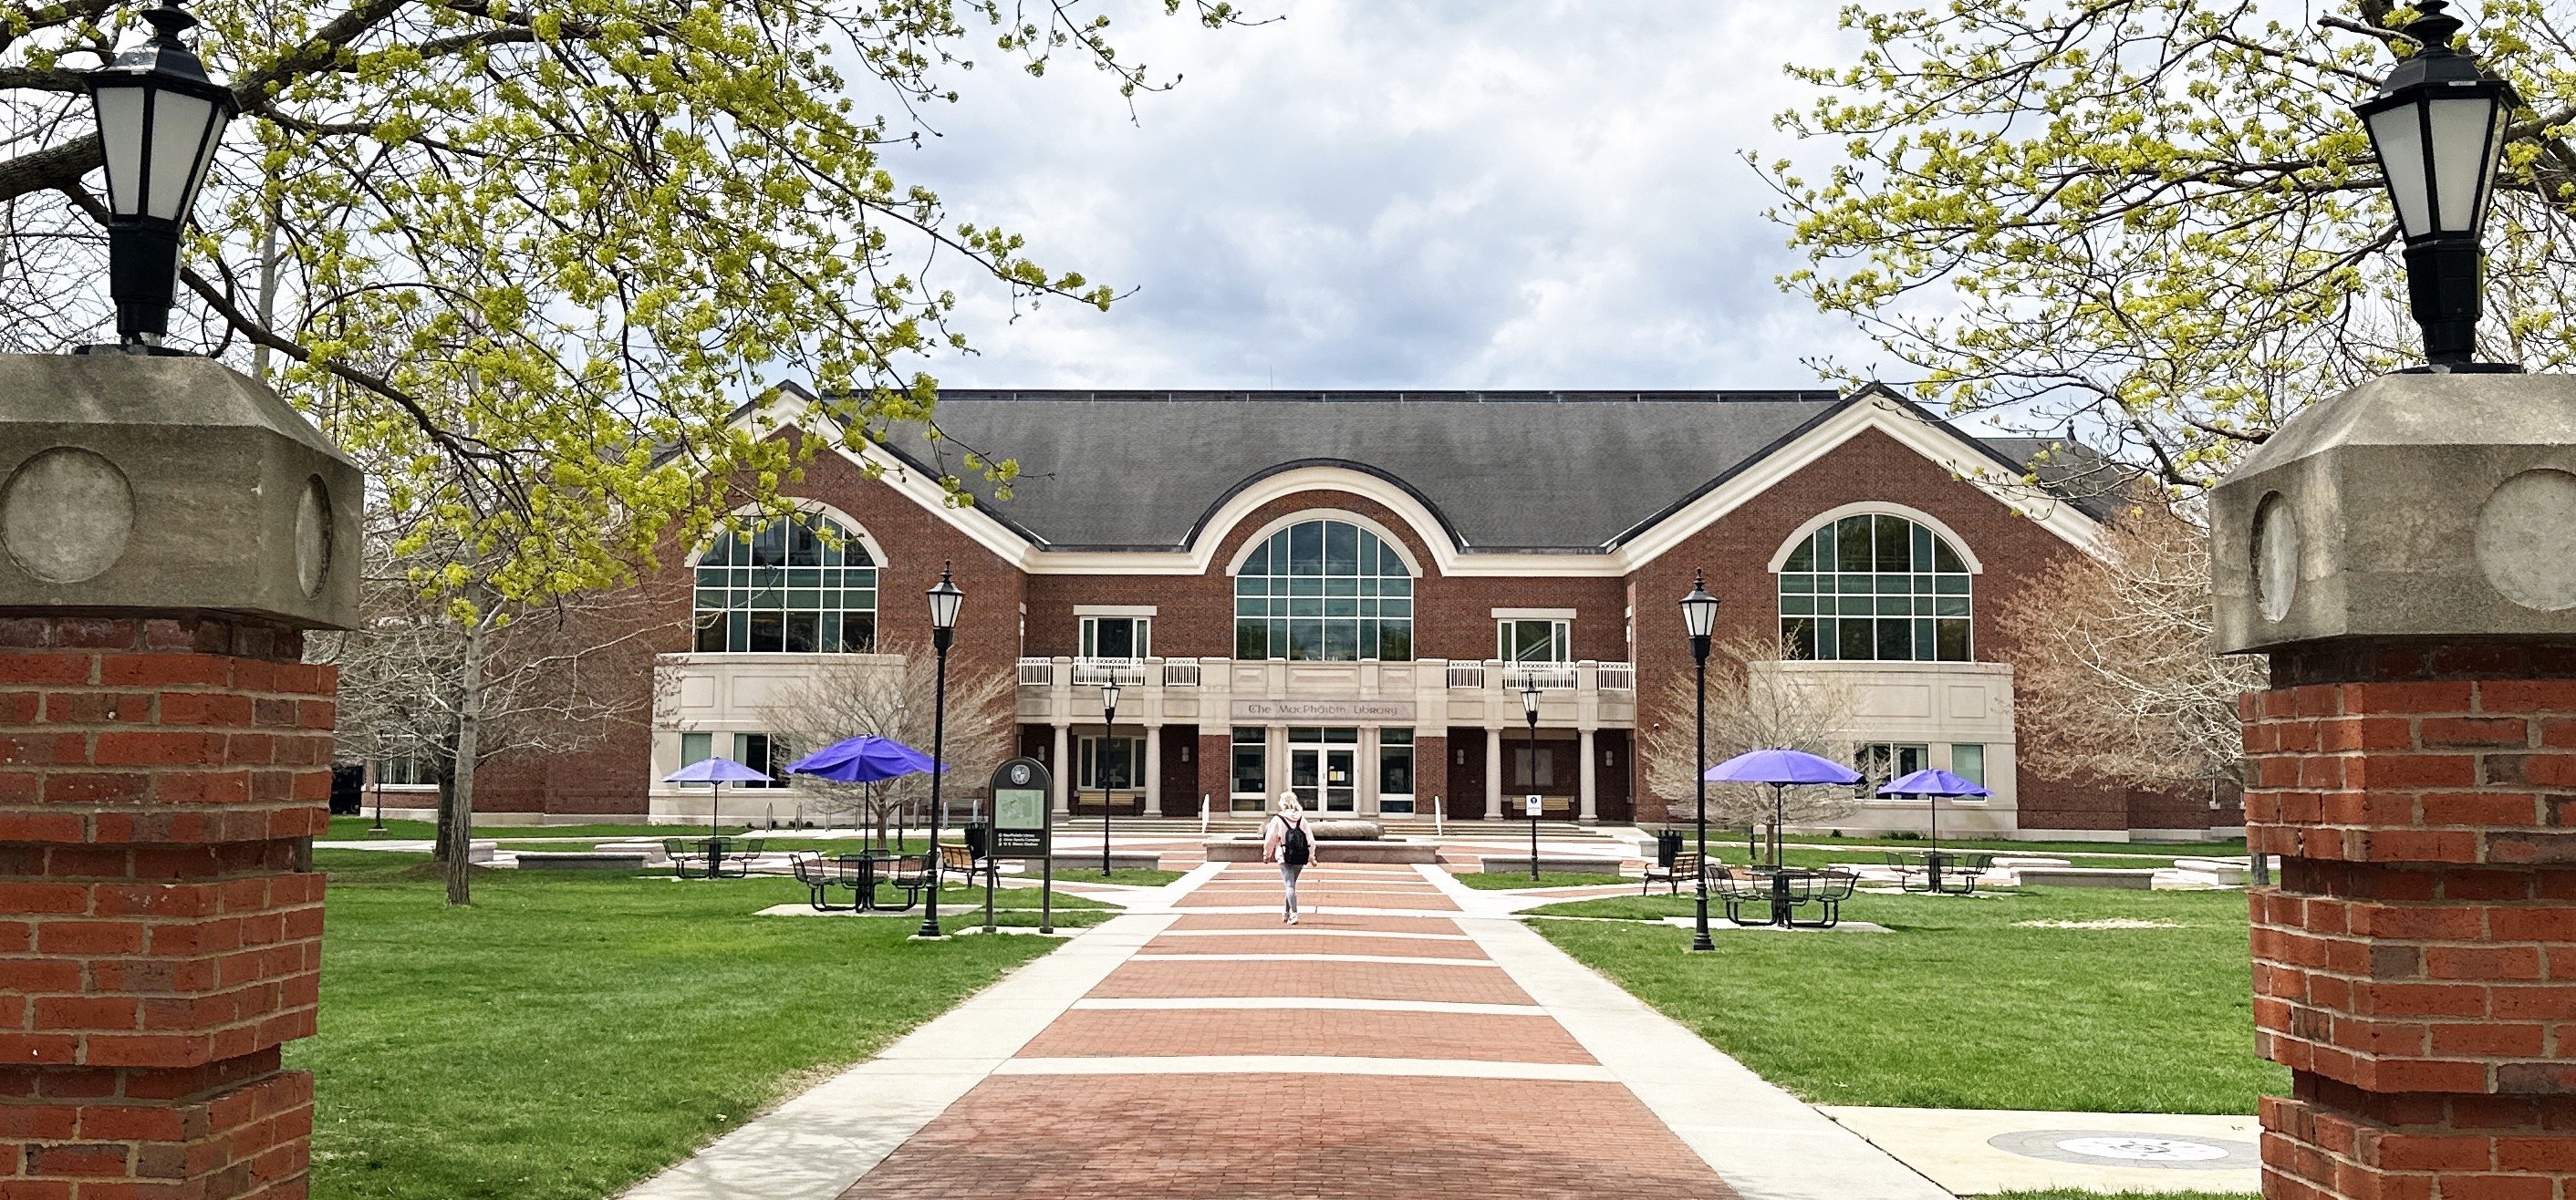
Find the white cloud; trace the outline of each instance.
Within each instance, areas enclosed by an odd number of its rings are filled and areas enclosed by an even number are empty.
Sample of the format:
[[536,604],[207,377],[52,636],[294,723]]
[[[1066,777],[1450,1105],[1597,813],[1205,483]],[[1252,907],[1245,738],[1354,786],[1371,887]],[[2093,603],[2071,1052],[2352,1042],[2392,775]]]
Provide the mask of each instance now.
[[1268,26],[1212,32],[1139,12],[1118,23],[1122,56],[1185,75],[1177,91],[1137,99],[1134,120],[1106,81],[1066,59],[1042,81],[987,64],[965,80],[966,101],[928,114],[943,134],[899,167],[943,192],[963,219],[998,222],[1026,236],[1041,263],[1140,290],[1105,313],[1058,302],[1011,321],[997,288],[968,288],[963,325],[982,355],[932,365],[948,386],[1259,387],[1812,387],[1804,356],[1872,357],[1848,327],[1777,291],[1772,277],[1796,265],[1781,228],[1761,217],[1771,195],[1738,155],[1786,148],[1769,117],[1802,95],[1782,64],[1834,61],[1842,50],[1829,5],[1659,0],[1414,3],[1314,0]]

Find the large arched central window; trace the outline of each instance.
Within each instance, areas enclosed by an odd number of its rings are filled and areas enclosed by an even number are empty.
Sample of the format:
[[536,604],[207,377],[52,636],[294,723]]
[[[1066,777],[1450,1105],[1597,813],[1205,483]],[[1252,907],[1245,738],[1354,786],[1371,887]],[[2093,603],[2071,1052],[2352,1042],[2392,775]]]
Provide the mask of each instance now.
[[747,534],[729,528],[719,532],[697,562],[695,595],[696,649],[703,652],[866,652],[874,649],[877,567],[857,536],[826,516],[802,514],[768,521]]
[[1779,576],[1783,652],[1792,658],[1862,660],[1968,661],[1971,656],[1971,578],[1961,554],[1935,531],[1899,515],[1867,514],[1844,517],[1822,526],[1790,553]]
[[1342,661],[1369,659],[1397,661],[1412,659],[1413,580],[1402,558],[1373,532],[1344,521],[1319,519],[1297,523],[1272,535],[1245,560],[1237,575],[1237,658]]

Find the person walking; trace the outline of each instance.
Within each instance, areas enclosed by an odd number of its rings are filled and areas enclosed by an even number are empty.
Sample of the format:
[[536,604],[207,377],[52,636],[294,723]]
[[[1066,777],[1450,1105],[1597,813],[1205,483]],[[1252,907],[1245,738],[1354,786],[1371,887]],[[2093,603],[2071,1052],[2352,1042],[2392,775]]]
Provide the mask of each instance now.
[[1293,791],[1282,791],[1276,812],[1265,828],[1262,849],[1263,861],[1278,863],[1284,890],[1284,924],[1298,924],[1299,910],[1297,888],[1299,875],[1305,867],[1316,861],[1314,840],[1305,822],[1302,806]]

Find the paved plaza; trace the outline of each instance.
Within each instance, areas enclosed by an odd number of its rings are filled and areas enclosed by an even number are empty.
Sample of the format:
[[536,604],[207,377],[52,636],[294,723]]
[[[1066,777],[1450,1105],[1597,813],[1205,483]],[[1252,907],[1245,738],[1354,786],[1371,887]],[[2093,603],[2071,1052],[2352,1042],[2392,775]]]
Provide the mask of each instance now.
[[1506,917],[1512,899],[1462,888],[1436,867],[1317,865],[1300,885],[1310,913],[1294,928],[1280,923],[1276,870],[1251,864],[1209,864],[838,1077],[630,1193],[633,1200],[932,1200],[943,1197],[1570,1197],[1612,1190],[1635,1197],[1713,1200],[1939,1200],[1949,1194],[1837,1123],[1761,1080]]

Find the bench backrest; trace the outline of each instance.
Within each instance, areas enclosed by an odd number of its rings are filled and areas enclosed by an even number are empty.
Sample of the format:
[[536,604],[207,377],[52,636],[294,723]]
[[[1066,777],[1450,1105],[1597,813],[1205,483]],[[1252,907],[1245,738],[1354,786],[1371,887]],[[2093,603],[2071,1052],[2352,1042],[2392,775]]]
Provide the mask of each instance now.
[[1680,875],[1696,874],[1702,869],[1703,857],[1698,851],[1675,851],[1671,868],[1674,873]]
[[971,848],[963,845],[951,844],[941,844],[939,848],[942,863],[945,868],[963,871],[973,870],[974,860]]

